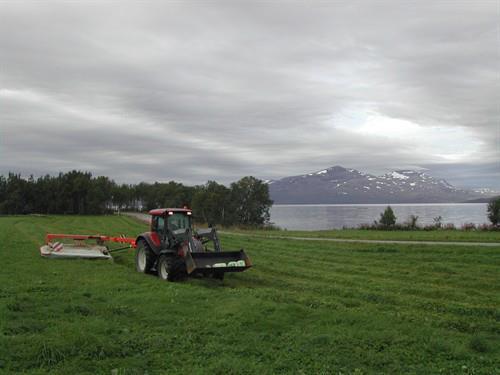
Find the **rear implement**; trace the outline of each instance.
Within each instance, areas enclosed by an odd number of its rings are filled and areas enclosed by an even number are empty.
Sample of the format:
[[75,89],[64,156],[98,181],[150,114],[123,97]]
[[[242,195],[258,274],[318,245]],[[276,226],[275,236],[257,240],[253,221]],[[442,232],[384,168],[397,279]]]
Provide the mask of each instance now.
[[[50,258],[69,259],[79,258],[90,259],[111,259],[111,252],[135,247],[135,238],[105,236],[103,235],[85,235],[63,234],[46,234],[46,244],[40,248],[40,254],[44,257]],[[127,246],[122,248],[110,250],[105,244],[107,242],[113,242],[127,244]]]

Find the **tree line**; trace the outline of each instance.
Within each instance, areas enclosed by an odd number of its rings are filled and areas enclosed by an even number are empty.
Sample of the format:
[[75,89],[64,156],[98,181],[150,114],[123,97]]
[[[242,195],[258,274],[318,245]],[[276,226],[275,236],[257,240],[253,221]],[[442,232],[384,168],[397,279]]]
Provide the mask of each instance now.
[[189,186],[176,182],[159,183],[119,184],[104,176],[93,177],[90,172],[72,171],[52,176],[22,178],[19,174],[10,173],[6,176],[0,175],[0,214],[104,214],[116,211],[143,211],[161,207],[189,207],[193,209],[195,217],[198,221],[211,224],[234,225],[262,225],[269,221],[269,210],[272,204],[269,194],[268,185],[262,181],[251,176],[245,177],[227,187],[214,181],[209,181],[204,185]]

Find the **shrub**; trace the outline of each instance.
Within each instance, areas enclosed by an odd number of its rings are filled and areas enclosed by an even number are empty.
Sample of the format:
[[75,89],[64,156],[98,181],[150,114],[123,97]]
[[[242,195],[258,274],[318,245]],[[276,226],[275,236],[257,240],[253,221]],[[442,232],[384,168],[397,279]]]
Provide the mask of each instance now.
[[462,223],[461,229],[465,231],[469,231],[477,229],[476,228],[476,227],[474,223],[464,223],[463,225]]
[[396,221],[396,217],[391,207],[387,205],[387,207],[383,213],[381,213],[380,218],[380,224],[384,227],[390,227],[395,225]]
[[273,223],[267,223],[269,224],[265,224],[260,228],[267,231],[282,231],[282,228]]
[[[500,225],[484,224],[465,223],[460,226],[460,228],[457,228],[454,223],[441,224],[442,217],[440,216],[434,218],[434,223],[421,226],[417,225],[418,216],[410,215],[407,221],[403,224],[399,224],[395,223],[396,218],[391,209],[388,214],[387,208],[381,216],[380,221],[375,220],[372,224],[366,223],[362,223],[357,226],[358,229],[365,230],[380,230],[403,231],[413,230],[418,231],[424,230],[425,231],[450,230],[476,231],[500,231]],[[393,220],[390,220],[391,216],[392,211]],[[342,229],[350,229],[345,227]]]
[[440,229],[442,226],[442,216],[438,216],[434,218],[433,219],[435,228],[438,229]]
[[419,217],[416,215],[410,215],[407,222],[405,223],[407,228],[408,229],[413,230],[418,229],[418,227],[417,222]]
[[476,229],[482,231],[496,231],[500,230],[500,226],[498,225],[488,224],[484,223],[477,226]]

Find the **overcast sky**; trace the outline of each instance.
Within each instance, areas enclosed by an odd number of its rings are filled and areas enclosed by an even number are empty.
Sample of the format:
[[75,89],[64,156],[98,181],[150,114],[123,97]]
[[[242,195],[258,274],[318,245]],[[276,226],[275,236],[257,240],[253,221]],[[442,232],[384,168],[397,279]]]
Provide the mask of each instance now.
[[0,1],[0,173],[11,171],[37,175],[77,169],[111,177],[120,182],[177,180],[188,184],[203,183],[210,179],[226,183],[250,174],[265,179],[300,174],[339,165],[377,174],[393,169],[426,168],[429,173],[464,187],[490,187],[500,189],[500,1],[284,1],[266,2],[242,1],[58,2]]

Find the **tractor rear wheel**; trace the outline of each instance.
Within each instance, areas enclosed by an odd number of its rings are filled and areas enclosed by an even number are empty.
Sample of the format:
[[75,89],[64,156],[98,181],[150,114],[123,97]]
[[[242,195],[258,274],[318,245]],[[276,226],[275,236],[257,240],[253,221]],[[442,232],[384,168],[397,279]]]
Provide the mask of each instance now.
[[135,260],[136,270],[141,273],[150,273],[154,265],[155,259],[154,254],[145,240],[139,240],[137,244],[137,248],[135,256]]

